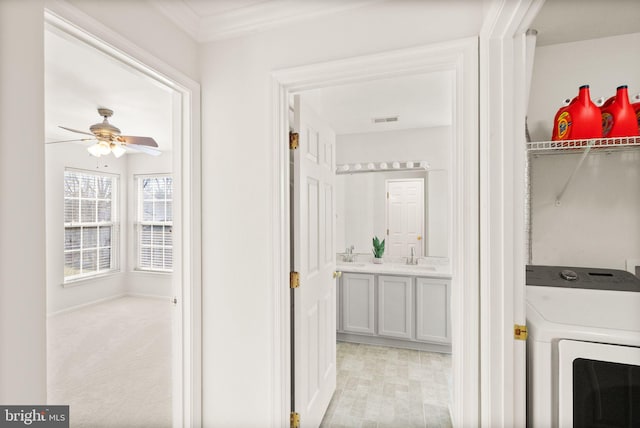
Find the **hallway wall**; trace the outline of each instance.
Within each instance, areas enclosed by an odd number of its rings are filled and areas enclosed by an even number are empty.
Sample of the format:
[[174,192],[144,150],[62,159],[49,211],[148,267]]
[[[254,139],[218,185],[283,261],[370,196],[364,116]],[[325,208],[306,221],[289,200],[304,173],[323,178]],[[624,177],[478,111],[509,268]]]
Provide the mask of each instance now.
[[[203,282],[203,361],[207,362],[204,368],[203,422],[205,426],[263,426],[273,418],[273,396],[281,381],[270,374],[274,363],[273,337],[275,333],[272,288],[272,243],[271,216],[278,189],[274,187],[272,159],[271,72],[280,69],[429,44],[478,35],[483,15],[482,2],[433,2],[395,1],[379,3],[336,15],[323,16],[256,35],[210,43],[203,47],[202,59],[203,131],[202,157],[203,171]],[[234,343],[234,352],[220,352],[220,344]]]

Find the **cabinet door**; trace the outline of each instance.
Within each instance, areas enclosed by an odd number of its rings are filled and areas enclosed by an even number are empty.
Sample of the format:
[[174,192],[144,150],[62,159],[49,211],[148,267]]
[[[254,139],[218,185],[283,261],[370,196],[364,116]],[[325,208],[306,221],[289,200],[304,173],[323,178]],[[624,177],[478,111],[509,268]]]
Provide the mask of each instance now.
[[374,303],[374,275],[367,274],[347,273],[343,273],[342,278],[342,330],[345,332],[371,334],[375,334]]
[[416,318],[417,324],[416,339],[421,341],[441,343],[451,343],[450,284],[450,280],[429,278],[417,278],[416,283]]
[[412,278],[408,277],[382,276],[378,276],[378,335],[396,338],[411,339],[412,335],[412,305],[413,300],[412,291]]

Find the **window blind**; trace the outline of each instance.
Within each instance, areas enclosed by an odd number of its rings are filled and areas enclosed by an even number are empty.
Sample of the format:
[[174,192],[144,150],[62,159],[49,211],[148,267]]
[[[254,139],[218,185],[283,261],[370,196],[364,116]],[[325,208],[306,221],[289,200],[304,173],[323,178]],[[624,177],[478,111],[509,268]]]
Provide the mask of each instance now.
[[116,220],[115,201],[118,181],[117,176],[101,175],[73,170],[65,170],[64,177],[64,278],[65,282],[97,275],[118,269],[116,253],[119,225]]
[[172,238],[173,228],[173,181],[171,176],[166,175],[136,176],[138,203],[136,228],[137,244],[137,269],[150,271],[171,272],[173,268],[173,242]]

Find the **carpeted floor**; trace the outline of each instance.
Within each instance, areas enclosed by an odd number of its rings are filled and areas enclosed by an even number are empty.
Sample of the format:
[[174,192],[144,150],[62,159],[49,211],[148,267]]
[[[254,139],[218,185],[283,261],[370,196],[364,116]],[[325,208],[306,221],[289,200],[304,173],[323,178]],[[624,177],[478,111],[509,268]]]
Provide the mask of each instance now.
[[350,343],[337,342],[337,387],[331,402],[322,422],[321,428],[349,428],[360,427],[383,428],[415,427],[428,428],[451,428],[449,412],[449,380],[451,376],[451,356],[446,354]]
[[171,384],[171,305],[168,299],[151,299],[136,297],[123,297],[48,318],[47,328],[48,356],[47,362],[48,376],[48,404],[70,405],[70,427],[104,427],[116,428],[123,427],[170,427],[172,423]]

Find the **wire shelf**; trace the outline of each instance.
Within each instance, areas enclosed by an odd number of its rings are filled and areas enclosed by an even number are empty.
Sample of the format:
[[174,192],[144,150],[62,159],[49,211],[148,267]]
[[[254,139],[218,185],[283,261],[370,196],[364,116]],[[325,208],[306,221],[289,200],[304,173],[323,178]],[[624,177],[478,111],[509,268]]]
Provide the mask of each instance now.
[[640,137],[620,137],[616,138],[607,138],[580,140],[547,141],[539,142],[527,142],[527,150],[531,153],[539,154],[552,153],[575,153],[585,149],[601,149],[612,150],[627,149],[636,146],[640,146]]

